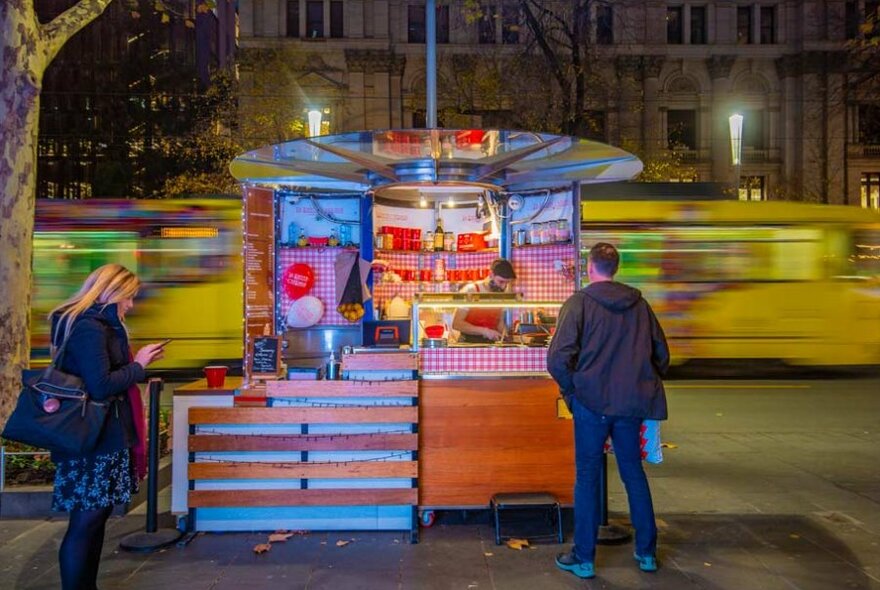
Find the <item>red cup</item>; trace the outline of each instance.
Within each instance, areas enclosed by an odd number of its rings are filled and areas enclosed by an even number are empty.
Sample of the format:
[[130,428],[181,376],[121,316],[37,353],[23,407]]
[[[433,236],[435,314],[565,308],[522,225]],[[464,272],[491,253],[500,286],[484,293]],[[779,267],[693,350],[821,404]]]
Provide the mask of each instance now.
[[210,388],[219,388],[223,387],[228,367],[224,366],[208,366],[203,369],[206,377],[207,385]]

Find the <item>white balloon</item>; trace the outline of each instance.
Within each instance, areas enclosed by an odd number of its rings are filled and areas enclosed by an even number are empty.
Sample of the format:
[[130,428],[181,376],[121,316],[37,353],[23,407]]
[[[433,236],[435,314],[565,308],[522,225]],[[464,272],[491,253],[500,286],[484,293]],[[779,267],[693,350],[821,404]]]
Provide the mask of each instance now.
[[287,326],[295,328],[306,328],[314,325],[320,320],[324,313],[324,306],[319,298],[312,296],[304,296],[292,302],[287,313]]

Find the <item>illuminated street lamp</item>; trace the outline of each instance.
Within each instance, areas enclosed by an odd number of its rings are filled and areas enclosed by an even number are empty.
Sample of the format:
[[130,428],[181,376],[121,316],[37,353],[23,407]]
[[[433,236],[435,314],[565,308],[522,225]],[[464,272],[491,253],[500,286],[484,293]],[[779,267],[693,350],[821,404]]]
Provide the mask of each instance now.
[[740,197],[740,174],[741,168],[742,146],[743,115],[736,113],[729,117],[730,141],[732,163],[735,169],[736,189],[736,194],[738,200]]
[[319,110],[313,109],[308,112],[309,132],[309,137],[321,136],[322,112]]

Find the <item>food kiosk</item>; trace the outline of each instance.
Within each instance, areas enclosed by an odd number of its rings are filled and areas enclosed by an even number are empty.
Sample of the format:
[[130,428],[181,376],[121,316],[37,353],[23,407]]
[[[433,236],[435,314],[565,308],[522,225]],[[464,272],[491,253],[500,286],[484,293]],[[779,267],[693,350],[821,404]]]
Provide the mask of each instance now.
[[[493,493],[544,490],[571,504],[574,473],[571,422],[558,419],[558,390],[546,371],[546,352],[562,302],[574,291],[580,265],[577,246],[581,193],[592,183],[630,179],[642,169],[638,158],[614,147],[573,137],[523,131],[422,129],[348,133],[293,141],[249,152],[236,158],[230,168],[243,187],[244,331],[246,357],[242,382],[208,388],[203,382],[188,386],[175,396],[173,511],[187,518],[192,530],[315,529],[409,529],[415,538],[419,516],[428,524],[436,508],[486,508]],[[461,337],[455,317],[487,309],[500,319],[498,339],[475,343]],[[517,277],[505,292],[463,286],[474,283],[488,287],[489,267],[497,257],[511,261]]]

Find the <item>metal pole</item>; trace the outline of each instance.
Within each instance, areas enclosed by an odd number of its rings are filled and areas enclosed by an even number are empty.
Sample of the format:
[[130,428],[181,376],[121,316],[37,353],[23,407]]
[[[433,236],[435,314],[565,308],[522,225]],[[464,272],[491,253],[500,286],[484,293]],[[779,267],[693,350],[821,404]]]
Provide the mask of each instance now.
[[612,545],[627,543],[631,538],[631,534],[628,529],[617,525],[610,525],[608,522],[608,511],[607,462],[607,453],[603,453],[603,457],[601,465],[600,486],[600,523],[597,544]]
[[427,0],[426,5],[426,104],[426,124],[428,128],[437,128],[437,101],[436,78],[437,63],[436,48],[436,4],[435,0]]
[[162,381],[158,379],[150,379],[148,386],[149,391],[148,456],[147,491],[146,533],[155,533],[157,528],[158,467],[159,459],[159,400],[162,389]]
[[133,533],[126,536],[120,543],[120,548],[127,551],[148,553],[159,550],[175,543],[183,536],[182,532],[172,528],[158,529],[157,521],[158,517],[158,475],[159,453],[159,403],[163,385],[162,379],[157,378],[150,378],[148,382],[149,404],[149,421],[147,500],[146,531],[142,533]]

